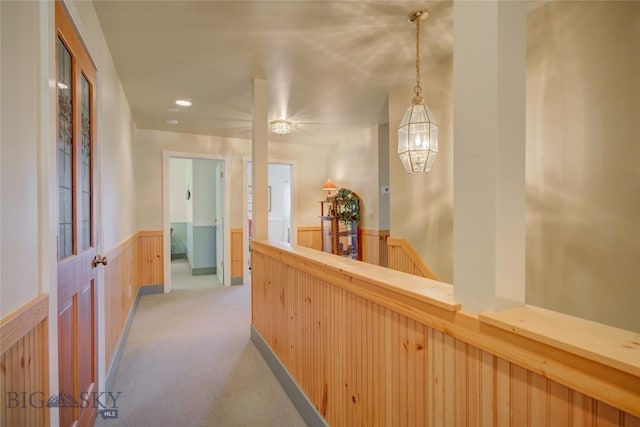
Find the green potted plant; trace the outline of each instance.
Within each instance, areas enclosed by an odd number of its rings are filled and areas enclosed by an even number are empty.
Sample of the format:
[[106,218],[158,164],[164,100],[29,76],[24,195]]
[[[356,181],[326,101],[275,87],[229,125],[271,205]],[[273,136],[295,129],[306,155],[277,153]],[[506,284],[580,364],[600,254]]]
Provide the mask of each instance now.
[[360,201],[358,196],[350,190],[346,188],[340,188],[332,198],[336,203],[336,212],[334,213],[340,222],[348,226],[352,224],[358,224],[360,219]]

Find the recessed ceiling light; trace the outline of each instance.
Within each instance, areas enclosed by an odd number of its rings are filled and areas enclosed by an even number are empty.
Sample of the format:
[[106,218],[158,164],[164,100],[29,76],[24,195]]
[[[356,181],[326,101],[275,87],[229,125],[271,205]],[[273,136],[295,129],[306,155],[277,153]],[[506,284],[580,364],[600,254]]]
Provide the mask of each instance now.
[[173,113],[178,113],[180,111],[179,108],[175,107],[174,107],[167,108],[167,111]]
[[192,103],[190,101],[186,100],[176,100],[175,102],[177,105],[187,107],[192,105]]
[[169,125],[177,125],[178,123],[178,121],[173,119],[169,119],[171,120],[168,120],[165,122]]

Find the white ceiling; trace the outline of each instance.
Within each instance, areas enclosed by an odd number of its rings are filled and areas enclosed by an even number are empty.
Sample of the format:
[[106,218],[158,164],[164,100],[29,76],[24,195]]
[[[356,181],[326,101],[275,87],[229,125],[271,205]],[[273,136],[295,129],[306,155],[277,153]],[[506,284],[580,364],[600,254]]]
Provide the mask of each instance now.
[[[300,124],[294,132],[313,134],[327,132],[327,127],[348,126],[371,126],[386,122],[387,94],[390,89],[401,84],[411,84],[415,77],[415,25],[407,22],[407,14],[417,9],[431,9],[432,15],[423,26],[422,43],[422,69],[452,53],[452,3],[448,1],[173,1],[93,1],[94,5],[138,127],[223,136],[249,137],[251,126],[251,80],[257,78],[268,80],[269,93],[269,120],[285,118]],[[166,111],[179,98],[191,100],[194,105],[175,114]],[[167,118],[179,120],[178,126],[166,125]]]

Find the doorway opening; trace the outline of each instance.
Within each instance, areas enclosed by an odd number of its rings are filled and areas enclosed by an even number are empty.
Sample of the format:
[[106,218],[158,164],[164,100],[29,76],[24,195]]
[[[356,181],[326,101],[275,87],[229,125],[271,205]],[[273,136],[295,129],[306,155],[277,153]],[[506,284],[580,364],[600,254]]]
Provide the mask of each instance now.
[[229,204],[229,194],[227,180],[225,180],[225,159],[219,156],[172,153],[163,153],[164,161],[164,213],[163,217],[165,266],[165,292],[178,289],[206,289],[230,284],[229,274],[225,266],[229,266],[228,257],[230,244],[225,220],[228,216]]
[[[295,244],[297,240],[295,232],[295,196],[295,178],[294,161],[269,161],[268,168],[268,192],[267,196],[268,214],[268,235],[270,241]],[[249,245],[253,235],[252,218],[253,213],[252,204],[252,163],[248,158],[245,162],[246,204],[245,215],[244,252],[246,261],[244,267],[245,278],[250,274],[251,266],[251,261]]]

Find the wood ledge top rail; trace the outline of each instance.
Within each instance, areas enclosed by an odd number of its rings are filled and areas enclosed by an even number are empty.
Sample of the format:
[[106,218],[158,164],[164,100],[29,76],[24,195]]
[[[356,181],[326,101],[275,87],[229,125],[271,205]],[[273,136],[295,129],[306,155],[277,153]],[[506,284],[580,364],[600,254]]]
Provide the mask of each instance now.
[[[277,255],[284,253],[293,258],[303,259],[305,265],[313,265],[340,275],[346,283],[351,283],[354,279],[368,283],[380,289],[387,296],[395,294],[404,296],[421,303],[431,305],[450,312],[457,312],[461,305],[453,300],[453,287],[450,285],[371,264],[361,262],[323,252],[318,250],[281,243],[252,240],[252,249],[270,256],[274,256],[286,263],[286,259]],[[406,304],[406,298],[403,298],[402,304]]]
[[142,230],[137,232],[137,236],[140,237],[161,237],[163,234],[163,230]]
[[[535,353],[542,351],[541,357],[551,348],[570,354],[605,367],[611,368],[625,375],[632,375],[628,384],[635,384],[627,390],[639,400],[640,396],[640,334],[616,328],[533,306],[524,306],[499,312],[484,312],[477,316],[461,310],[461,304],[453,302],[453,286],[428,279],[351,260],[312,249],[265,241],[253,241],[254,250],[277,258],[286,263],[285,256],[304,258],[305,265],[311,263],[349,277],[355,277],[377,285],[382,289],[395,289],[397,293],[408,295],[441,308],[448,307],[455,317],[448,320],[433,318],[433,312],[422,315],[420,320],[427,324],[515,363],[522,363],[521,354],[514,356],[512,345],[516,343],[528,353],[527,347],[539,348]],[[526,367],[547,376],[546,362],[542,362],[536,357],[535,365]],[[440,299],[437,295],[444,295],[443,289],[451,289],[451,297]],[[425,285],[433,289],[438,289],[437,293],[420,291]],[[640,414],[640,401],[636,400],[637,406],[632,413]],[[551,375],[558,380],[568,380]]]
[[104,255],[110,260],[116,258],[129,246],[134,244],[137,237],[138,237],[138,233],[136,232],[130,236],[114,246],[105,251]]
[[638,377],[640,382],[640,333],[636,333],[534,306],[526,305],[500,312],[484,312],[479,315],[479,321],[516,334],[615,368]]
[[43,320],[48,317],[49,311],[49,294],[41,294],[0,320],[0,351],[5,352],[22,337],[34,328]]
[[364,235],[371,235],[384,237],[388,237],[389,235],[389,230],[383,229],[377,230],[379,229],[368,229],[362,228],[358,230]]
[[297,229],[299,231],[319,231],[321,230],[321,226],[298,226]]

